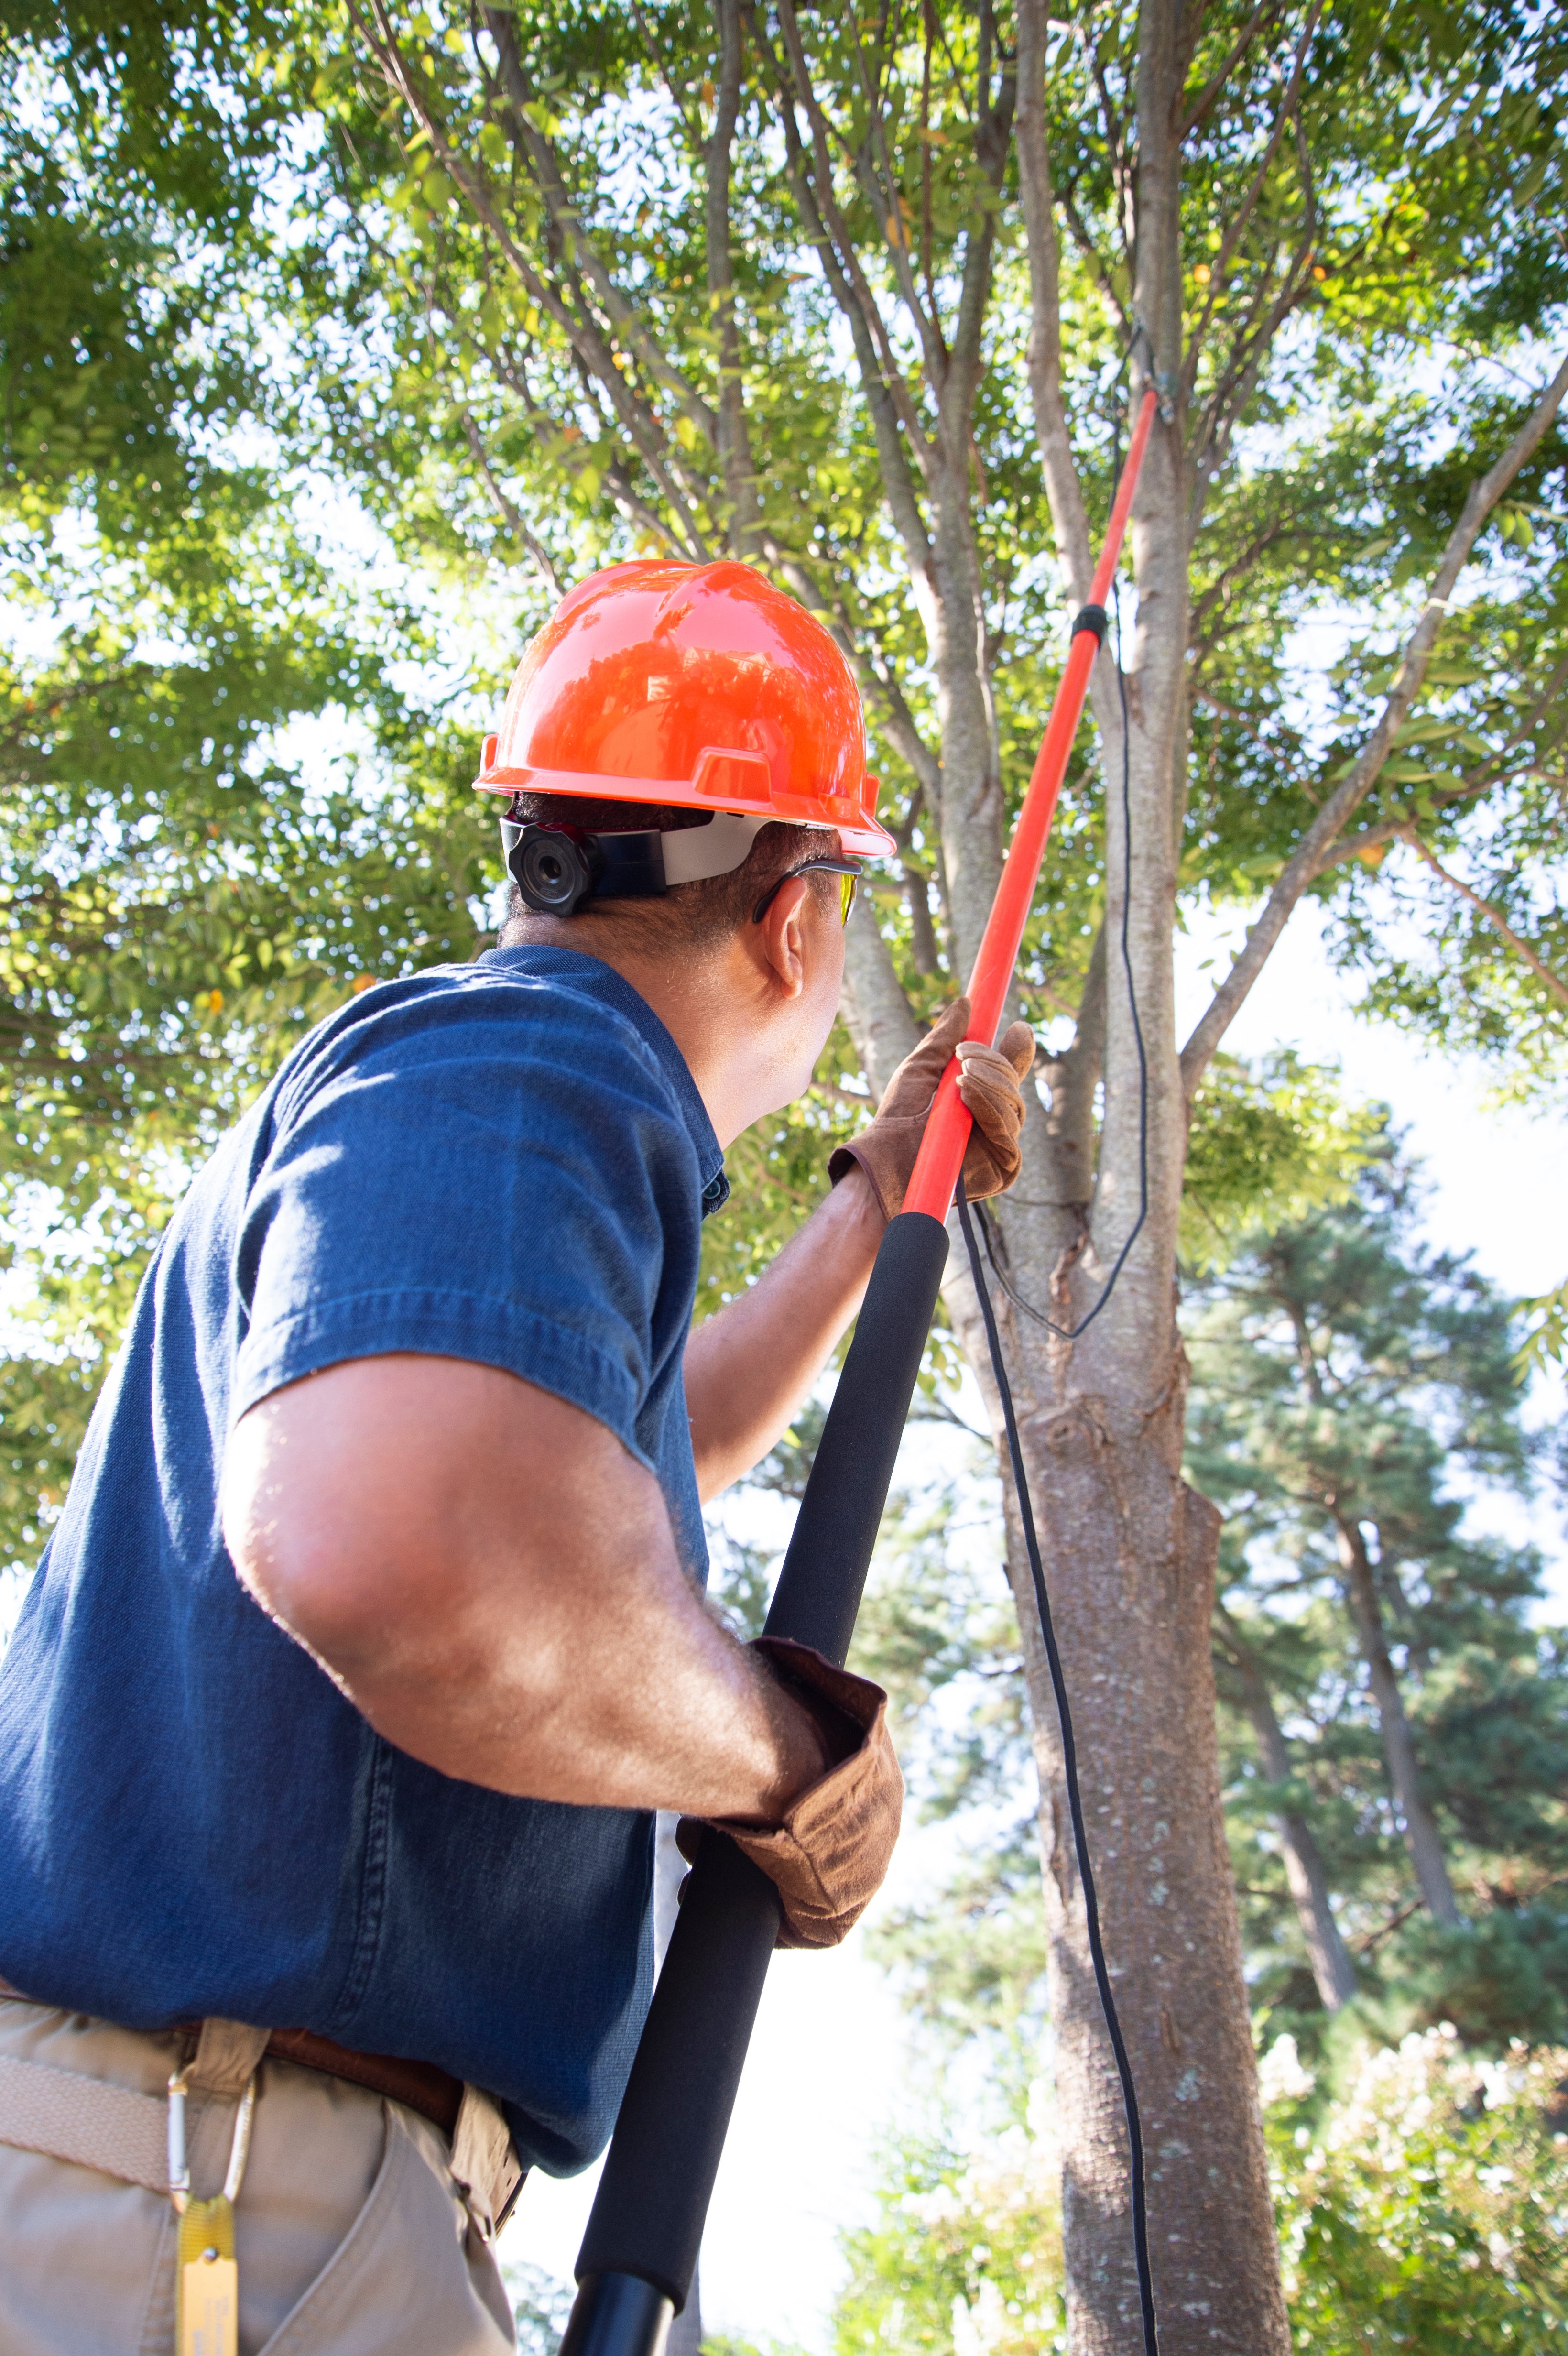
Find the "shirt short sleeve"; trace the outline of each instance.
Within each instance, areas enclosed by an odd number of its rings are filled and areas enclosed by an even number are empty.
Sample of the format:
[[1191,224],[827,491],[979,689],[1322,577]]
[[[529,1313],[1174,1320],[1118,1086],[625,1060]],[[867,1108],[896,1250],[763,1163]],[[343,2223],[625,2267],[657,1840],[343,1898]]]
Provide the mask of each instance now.
[[660,1288],[690,1278],[667,1267],[667,1235],[693,1224],[702,1187],[694,1146],[656,1058],[624,1015],[573,989],[476,967],[377,991],[329,1032],[279,1089],[246,1201],[238,1276],[248,1323],[237,1355],[233,1419],[271,1391],[337,1362],[401,1351],[455,1356],[509,1370],[596,1416],[645,1464],[635,1425],[640,1408],[659,1374]]

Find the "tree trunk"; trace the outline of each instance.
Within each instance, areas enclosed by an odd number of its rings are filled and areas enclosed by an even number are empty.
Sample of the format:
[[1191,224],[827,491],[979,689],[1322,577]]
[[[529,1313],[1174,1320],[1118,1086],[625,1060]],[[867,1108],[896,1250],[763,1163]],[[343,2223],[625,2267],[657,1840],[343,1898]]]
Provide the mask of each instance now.
[[1446,1866],[1440,1834],[1423,1794],[1412,1732],[1387,1646],[1372,1569],[1359,1523],[1335,1516],[1346,1595],[1367,1665],[1394,1799],[1402,1819],[1403,1836],[1424,1905],[1435,1922],[1455,1926],[1462,1920]]
[[[1057,1405],[1019,1398],[1021,1436],[1075,1730],[1086,1824],[1112,1980],[1141,2107],[1160,2340],[1167,2356],[1258,2356],[1287,2348],[1232,1879],[1221,1817],[1209,1628],[1220,1516],[1179,1479],[1183,1392],[1124,1416],[1106,1397],[1072,1396]],[[1059,2124],[1063,2144],[1064,2223],[1072,2356],[1126,2356],[1138,2339],[1122,2102],[1090,1964],[1054,1702],[1016,1514],[1009,1505],[1009,1567],[1022,1632],[1038,1758]],[[1015,1332],[1005,1345],[1015,1369],[1022,1356]]]
[[[1286,1805],[1275,1815],[1289,1888],[1319,1996],[1329,2013],[1342,2008],[1358,1992],[1354,1965],[1334,1917],[1324,1861],[1306,1816]],[[1291,1782],[1289,1750],[1259,1662],[1221,1610],[1220,1638],[1236,1676],[1241,1703],[1253,1727],[1265,1779],[1278,1788]]]
[[[1148,1063],[1150,1208],[1143,1236],[1101,1314],[1075,1344],[1051,1338],[1000,1295],[997,1302],[1078,1737],[1085,1809],[1111,1968],[1144,2117],[1156,2290],[1165,2356],[1284,2356],[1288,2348],[1233,1889],[1221,1814],[1210,1644],[1219,1515],[1179,1479],[1186,1367],[1174,1320],[1174,1243],[1184,1115],[1176,1068],[1169,946],[1175,882],[1169,828],[1170,757],[1156,699],[1129,693],[1132,860],[1114,796],[1104,1037],[1123,1077],[1107,1093],[1092,1224],[1083,1190],[1100,1035],[1094,1007],[1056,1075],[1051,1113],[1027,1125],[1019,1200],[1000,1205],[993,1240],[1018,1290],[1067,1326],[1097,1299],[1138,1208],[1144,1116],[1126,979],[1131,962]],[[1040,1772],[1072,2356],[1125,2356],[1139,2330],[1121,2104],[1087,1953],[1051,1691],[1026,1566],[1011,1547]],[[856,1039],[877,1092],[917,1034],[873,920],[849,925],[848,980]],[[999,1424],[982,1330],[959,1250],[949,1266],[948,1311]],[[1133,877],[1126,958],[1120,948],[1122,875]],[[978,942],[972,918],[955,926],[964,971]],[[1157,663],[1168,712],[1179,662]]]
[[[1187,1369],[1176,1325],[1175,1258],[1187,1117],[1174,1032],[1177,779],[1184,774],[1189,545],[1180,415],[1157,427],[1132,514],[1137,607],[1125,682],[1107,645],[1091,681],[1106,787],[1106,914],[1072,1048],[1051,1067],[1051,1110],[1025,1128],[1023,1173],[989,1231],[994,1250],[1035,1315],[997,1302],[1077,1728],[1086,1814],[1111,1967],[1144,2114],[1156,2290],[1165,2356],[1283,2356],[1288,2348],[1233,1889],[1221,1815],[1210,1638],[1219,1516],[1179,1479]],[[936,683],[941,760],[923,786],[939,829],[951,954],[960,980],[971,970],[1001,866],[1000,772],[967,457],[987,254],[971,246],[957,329],[941,379],[941,431],[922,459],[931,530],[900,523]],[[1125,2356],[1139,2337],[1122,2106],[1086,1950],[1051,1688],[1016,1537],[1011,1551],[1040,1767],[1072,2356]],[[1060,562],[1074,599],[1088,587],[1087,534],[1059,396],[1054,247],[1043,117],[1044,0],[1019,6],[1016,96],[1034,307],[1029,378]],[[1136,305],[1170,371],[1180,338],[1179,101],[1198,11],[1181,34],[1167,0],[1144,0],[1138,102]],[[847,947],[850,1022],[876,1094],[917,1033],[870,910],[852,919]],[[960,1252],[946,1284],[954,1324],[999,1424],[982,1329]],[[892,512],[914,511],[908,473],[891,446],[884,462]],[[1130,356],[1134,405],[1157,366],[1147,336]],[[1084,1331],[1077,1340],[1049,1334],[1045,1320]],[[1094,1136],[1095,1083],[1104,1083],[1104,1117]]]

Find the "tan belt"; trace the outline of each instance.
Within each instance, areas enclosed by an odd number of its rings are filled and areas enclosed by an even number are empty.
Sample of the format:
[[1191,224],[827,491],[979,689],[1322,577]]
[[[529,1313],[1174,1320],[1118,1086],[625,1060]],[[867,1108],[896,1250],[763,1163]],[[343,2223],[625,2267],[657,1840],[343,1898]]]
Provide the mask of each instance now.
[[[524,2179],[503,2115],[491,2097],[432,2065],[390,2057],[360,2054],[305,2029],[265,2030],[214,2019],[184,2029],[198,2038],[189,2080],[193,2091],[237,2101],[259,2060],[270,2056],[315,2069],[405,2104],[436,2124],[452,2144],[450,2169],[483,2231],[492,2233],[509,2212]],[[90,2168],[162,2194],[169,2191],[167,2100],[37,2062],[0,2055],[0,2142]],[[0,1998],[34,2002],[0,1980]]]

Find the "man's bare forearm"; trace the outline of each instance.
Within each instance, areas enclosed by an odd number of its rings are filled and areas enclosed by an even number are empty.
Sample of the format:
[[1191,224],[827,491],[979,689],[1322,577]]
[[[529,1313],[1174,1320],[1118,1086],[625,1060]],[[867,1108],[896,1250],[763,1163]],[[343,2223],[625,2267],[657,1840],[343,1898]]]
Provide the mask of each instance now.
[[742,1476],[774,1445],[859,1307],[885,1226],[868,1180],[857,1168],[839,1183],[789,1241],[753,1288],[693,1332],[685,1355],[687,1397],[700,1492],[706,1500]]
[[336,1367],[274,1394],[245,1416],[229,1443],[224,1479],[224,1531],[240,1575],[263,1606],[311,1651],[380,1734],[441,1772],[512,1794],[585,1804],[656,1807],[771,1824],[829,1762],[816,1720],[711,1619],[680,1565],[658,1483],[595,1419],[508,1374],[462,1361],[391,1355]]

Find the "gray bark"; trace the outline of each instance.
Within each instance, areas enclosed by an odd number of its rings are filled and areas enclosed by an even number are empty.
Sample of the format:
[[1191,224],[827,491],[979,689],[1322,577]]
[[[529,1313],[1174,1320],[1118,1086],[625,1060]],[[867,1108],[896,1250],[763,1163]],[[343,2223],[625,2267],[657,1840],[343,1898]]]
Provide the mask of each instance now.
[[[1282,2348],[1274,2236],[1235,1898],[1221,1807],[1210,1629],[1220,1516],[1179,1475],[1185,1383],[1125,1417],[1111,1399],[1052,1383],[1042,1353],[1019,1333],[1019,1312],[996,1300],[1075,1730],[1086,1823],[1111,1976],[1139,2098],[1147,2151],[1152,2250],[1162,2350],[1250,2355]],[[1090,1963],[1056,1712],[1020,1525],[1005,1468],[1008,1558],[1030,1700],[1051,1954],[1048,1979],[1063,2174],[1071,2350],[1125,2356],[1140,2342],[1122,2102]],[[957,1333],[997,1409],[963,1247],[952,1255],[944,1295]]]
[[1378,1715],[1386,1762],[1405,1842],[1425,1908],[1436,1922],[1453,1926],[1462,1920],[1448,1872],[1439,1831],[1424,1794],[1412,1731],[1388,1649],[1373,1571],[1359,1523],[1335,1515],[1345,1595],[1356,1627]]
[[[1188,496],[1179,430],[1159,426],[1145,468],[1131,533],[1139,605],[1125,687],[1127,734],[1113,653],[1102,653],[1092,684],[1107,785],[1108,910],[1072,1045],[1047,1074],[1051,1109],[1025,1129],[1025,1164],[1014,1196],[997,1206],[996,1244],[1017,1290],[1061,1325],[1073,1327],[1094,1302],[1148,1193],[1144,1226],[1111,1297],[1080,1340],[1069,1343],[1000,1299],[997,1305],[1070,1692],[1077,1708],[1086,1812],[1110,1963],[1145,2116],[1157,2300],[1167,2356],[1284,2356],[1287,2348],[1234,1898],[1221,1809],[1210,1645],[1218,1516],[1179,1477],[1186,1370],[1175,1323],[1174,1266],[1186,1119],[1174,1032],[1172,953],[1176,883],[1173,780],[1185,772]],[[1138,2334],[1122,2106],[1090,1968],[1051,1689],[1017,1531],[1010,1549],[1040,1769],[1072,2356],[1123,2356]],[[925,789],[941,825],[949,932],[960,976],[974,959],[1000,869],[1002,810],[967,472],[943,462],[968,438],[945,385],[943,434],[925,468],[933,520],[911,584],[928,629],[941,732],[941,776]],[[1087,585],[1085,526],[1059,395],[1048,163],[1034,76],[1045,48],[1042,0],[1019,9],[1020,145],[1029,178],[1035,323],[1029,377],[1062,568],[1075,599]],[[847,970],[849,1017],[876,1093],[916,1034],[869,908],[851,919]],[[1138,278],[1145,316],[1173,328],[1178,200],[1167,89],[1165,136],[1153,138],[1139,215]],[[990,1391],[986,1352],[965,1269],[953,1266],[947,1299],[965,1354]],[[1152,2],[1144,14],[1159,75],[1179,79],[1180,60]],[[1142,343],[1133,363],[1135,402],[1152,363]],[[1102,1077],[1105,1101],[1096,1146],[1093,1100]]]
[[[1209,1640],[1219,1517],[1179,1475],[1186,1371],[1175,1324],[1174,1263],[1186,1118],[1174,1037],[1171,944],[1176,902],[1172,780],[1185,770],[1184,668],[1188,630],[1187,487],[1179,423],[1157,427],[1134,509],[1132,546],[1139,604],[1125,684],[1127,734],[1113,654],[1101,655],[1092,690],[1106,778],[1108,900],[1103,948],[1090,974],[1075,1043],[1050,1073],[1051,1115],[1033,1125],[1016,1196],[997,1207],[998,1245],[1016,1290],[1062,1327],[1074,1327],[1095,1302],[1147,1194],[1145,1223],[1114,1291],[1079,1340],[1064,1340],[1002,1299],[997,1304],[1070,1694],[1075,1701],[1087,1820],[1111,1968],[1145,2116],[1157,2300],[1166,2350],[1279,2356],[1287,2349],[1232,1877],[1222,1832]],[[1121,2105],[1088,1958],[1053,1701],[1017,1531],[1010,1550],[1039,1759],[1072,2356],[1121,2356],[1138,2336]],[[1019,137],[1029,209],[1034,319],[1029,380],[1061,562],[1074,599],[1086,584],[1083,512],[1059,395],[1049,176],[1035,78],[1045,50],[1044,5],[1025,0],[1019,16]],[[1169,337],[1179,322],[1178,193],[1170,123],[1182,66],[1166,9],[1145,8],[1136,274],[1139,316]],[[950,906],[961,972],[974,955],[1000,859],[980,780],[979,727],[955,699],[944,712],[943,797],[950,791],[947,725],[955,725],[969,799],[942,819],[948,867],[968,884]],[[972,1365],[987,1363],[965,1274],[949,1279],[949,1308]],[[1133,360],[1135,402],[1154,362],[1142,340]],[[1096,1151],[1091,1115],[1097,1076],[1105,1096]]]
[[731,242],[731,152],[740,105],[743,49],[739,0],[714,0],[719,54],[715,125],[706,146],[705,237],[708,287],[715,305],[720,345],[720,384],[717,410],[717,448],[730,510],[728,537],[737,554],[752,559],[759,552],[758,504],[754,466],[742,391],[740,339],[736,325]]
[[[1326,1868],[1307,1818],[1299,1810],[1285,1805],[1274,1816],[1289,1889],[1320,2000],[1329,2013],[1341,2009],[1358,1992],[1354,1966],[1333,1912]],[[1220,1638],[1235,1676],[1238,1698],[1253,1727],[1264,1777],[1275,1787],[1286,1788],[1293,1778],[1289,1751],[1262,1666],[1223,1609],[1220,1613]]]

